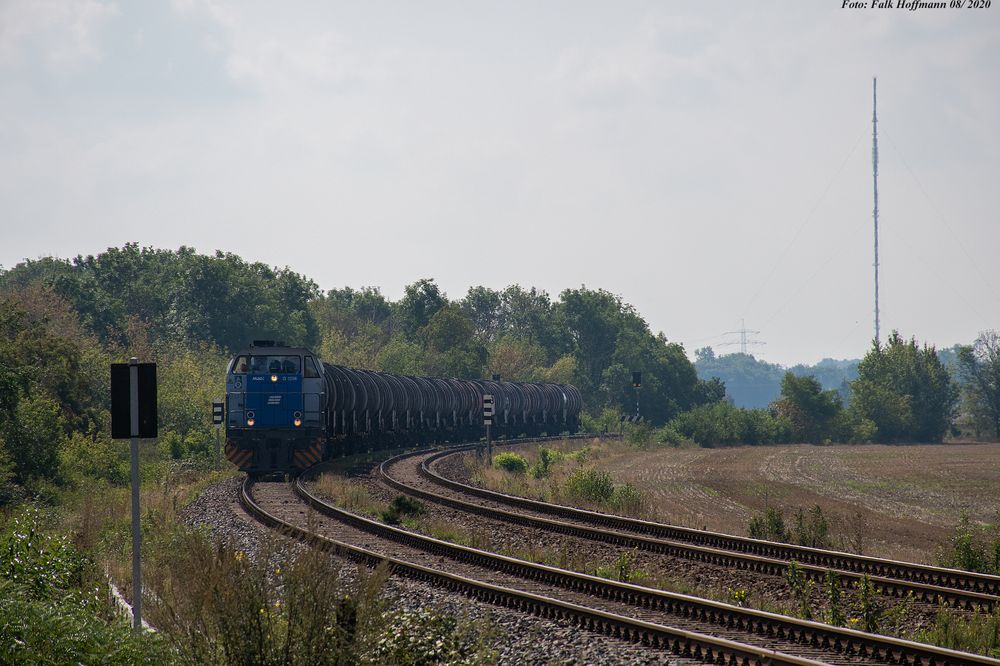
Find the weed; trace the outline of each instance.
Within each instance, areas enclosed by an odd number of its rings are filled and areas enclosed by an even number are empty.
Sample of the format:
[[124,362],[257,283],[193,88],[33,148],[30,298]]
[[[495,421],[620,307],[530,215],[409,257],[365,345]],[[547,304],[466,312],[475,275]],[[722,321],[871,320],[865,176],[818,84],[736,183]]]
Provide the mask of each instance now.
[[861,555],[866,553],[871,537],[872,527],[870,521],[865,513],[861,509],[857,509],[843,520],[843,534],[841,537],[841,542],[845,550]]
[[1000,659],[1000,608],[994,609],[993,613],[979,612],[969,614],[947,608],[943,608],[936,614],[934,626],[918,631],[912,639],[951,649],[977,653]]
[[785,573],[785,578],[792,594],[799,606],[799,612],[801,617],[805,619],[811,619],[812,615],[811,598],[813,589],[815,585],[813,581],[807,579],[799,564],[794,560],[789,563],[788,568]]
[[627,483],[615,487],[609,502],[614,509],[621,513],[634,514],[638,514],[643,511],[645,503],[645,496],[631,484]]
[[773,507],[768,507],[764,514],[757,514],[752,517],[749,524],[749,535],[751,538],[782,542],[787,542],[789,538],[788,531],[781,511]]
[[739,607],[747,607],[749,599],[749,591],[744,588],[737,588],[728,587],[727,591],[729,602]]
[[546,478],[550,475],[552,466],[563,458],[563,454],[552,449],[541,447],[538,450],[538,459],[531,469],[531,475],[537,479]]
[[422,502],[416,499],[403,495],[399,495],[393,499],[388,509],[381,513],[381,517],[384,522],[391,525],[399,525],[403,517],[416,517],[425,513],[425,509]]
[[615,561],[608,565],[598,566],[595,571],[595,575],[605,578],[616,580],[627,583],[632,582],[637,579],[645,578],[646,574],[640,570],[635,569],[634,565],[636,550],[621,552]]
[[608,473],[590,468],[589,469],[579,468],[572,473],[566,482],[566,491],[571,497],[600,503],[604,503],[611,499],[615,489],[612,479]]
[[807,514],[800,508],[796,511],[795,524],[792,534],[794,541],[800,545],[815,548],[826,548],[830,547],[829,530],[829,525],[819,505],[814,505]]
[[857,612],[859,625],[862,630],[871,633],[878,633],[883,610],[878,598],[878,593],[869,575],[865,574],[858,585]]
[[316,480],[314,486],[317,493],[323,496],[332,498],[339,507],[352,512],[370,515],[378,515],[380,511],[379,503],[374,500],[365,486],[340,475],[331,473],[326,473],[319,476]]
[[839,577],[832,569],[828,569],[825,574],[824,585],[826,595],[827,609],[825,616],[825,622],[835,626],[844,626],[846,621],[846,617],[842,607],[841,596],[841,586]]

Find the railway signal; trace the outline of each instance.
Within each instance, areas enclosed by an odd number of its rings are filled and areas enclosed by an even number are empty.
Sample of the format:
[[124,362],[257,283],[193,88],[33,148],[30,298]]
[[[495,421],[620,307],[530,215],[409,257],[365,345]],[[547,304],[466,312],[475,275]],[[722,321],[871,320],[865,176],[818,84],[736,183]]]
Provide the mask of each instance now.
[[133,626],[137,632],[142,626],[141,613],[142,585],[140,548],[141,544],[139,494],[140,487],[138,454],[139,438],[157,438],[157,388],[155,363],[140,363],[133,356],[127,364],[119,363],[111,365],[112,439],[130,439],[131,459],[131,493],[133,556],[133,592],[132,596]]
[[224,402],[220,401],[213,401],[213,424],[216,429],[216,460],[219,460],[221,456],[220,432],[224,417]]
[[491,394],[483,394],[483,421],[486,428],[486,443],[488,463],[492,466],[492,453],[491,426],[493,421],[493,417],[495,413],[494,406],[494,396]]

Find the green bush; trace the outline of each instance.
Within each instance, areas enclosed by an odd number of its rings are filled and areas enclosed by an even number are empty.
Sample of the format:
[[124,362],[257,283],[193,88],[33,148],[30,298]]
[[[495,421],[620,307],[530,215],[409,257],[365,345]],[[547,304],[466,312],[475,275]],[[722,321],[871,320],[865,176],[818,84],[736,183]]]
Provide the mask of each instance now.
[[788,530],[785,524],[782,512],[774,507],[770,507],[762,514],[756,514],[751,518],[748,531],[751,538],[782,542],[787,542],[789,538]]
[[594,570],[594,575],[605,578],[622,582],[628,583],[645,577],[645,573],[635,568],[634,564],[637,552],[633,549],[632,551],[625,551],[621,552],[613,563],[599,566]]
[[112,664],[171,663],[171,658],[160,638],[148,635],[137,636],[132,632],[126,619],[113,614],[99,591],[104,585],[93,583],[92,563],[63,536],[45,531],[42,527],[45,518],[39,511],[30,509],[14,516],[0,531],[0,663],[9,664]]
[[645,503],[645,496],[629,482],[615,487],[610,500],[610,505],[616,510],[623,513],[629,513],[633,514],[641,512]]
[[516,474],[523,474],[527,472],[529,465],[527,459],[523,456],[519,454],[511,452],[501,452],[494,456],[494,461],[493,463],[495,467]]
[[1000,608],[996,608],[992,613],[981,612],[971,613],[955,609],[945,609],[938,610],[933,626],[920,630],[913,636],[913,640],[932,644],[951,649],[981,654],[1000,659]]
[[648,422],[643,422],[638,424],[629,424],[625,426],[625,441],[629,444],[638,448],[646,448],[653,442],[653,430],[651,426]]
[[963,513],[950,543],[950,548],[943,552],[940,558],[942,566],[957,568],[984,573],[1000,574],[1000,529],[997,525],[981,526],[974,525],[967,514]]
[[795,522],[792,532],[793,541],[803,546],[825,549],[830,547],[829,525],[819,505],[815,505],[807,514],[800,508],[796,511]]
[[548,477],[551,471],[551,467],[564,457],[560,452],[544,447],[540,447],[538,451],[538,458],[536,463],[531,467],[531,475],[535,478],[544,478]]
[[608,502],[612,497],[615,490],[613,482],[608,473],[590,468],[577,468],[566,481],[566,489],[569,495],[577,499],[587,500],[599,503]]
[[383,521],[388,524],[395,525],[400,523],[403,517],[415,517],[425,513],[425,508],[422,502],[416,499],[407,496],[399,495],[393,499],[388,509],[381,514]]
[[610,408],[606,408],[597,416],[592,416],[586,412],[581,413],[580,418],[581,428],[583,432],[594,433],[617,432],[620,427],[620,411]]

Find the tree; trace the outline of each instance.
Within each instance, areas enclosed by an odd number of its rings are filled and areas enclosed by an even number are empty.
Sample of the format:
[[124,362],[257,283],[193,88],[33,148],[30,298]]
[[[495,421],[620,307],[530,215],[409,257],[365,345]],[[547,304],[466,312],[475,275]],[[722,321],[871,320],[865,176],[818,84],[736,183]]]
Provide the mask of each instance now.
[[979,433],[980,429],[991,431],[994,437],[1000,437],[1000,334],[995,329],[981,332],[973,345],[960,348],[958,356],[958,364],[959,374],[963,381],[963,394],[965,405]]
[[798,377],[789,371],[785,373],[781,385],[781,396],[773,405],[778,414],[787,418],[792,425],[792,435],[795,440],[819,443],[826,439],[834,439],[838,433],[834,432],[834,424],[842,409],[841,399],[835,390],[823,391],[819,381],[813,376]]
[[851,384],[852,397],[851,406],[856,422],[871,421],[876,428],[875,439],[880,442],[907,440],[922,442],[941,442],[950,425],[958,395],[956,386],[932,346],[919,347],[914,339],[906,341],[894,330],[884,346],[875,341],[872,348],[859,365],[859,378]]
[[466,378],[480,377],[487,358],[486,348],[473,336],[473,325],[458,306],[448,305],[441,308],[418,333],[417,338],[424,352],[424,367],[430,375]]
[[503,310],[503,300],[500,292],[486,287],[478,286],[470,288],[460,305],[465,314],[473,324],[477,335],[486,343],[493,342],[506,331],[507,324]]
[[422,279],[405,287],[404,296],[396,305],[395,319],[399,328],[410,340],[416,335],[417,331],[427,325],[433,316],[448,303],[446,297],[432,279]]

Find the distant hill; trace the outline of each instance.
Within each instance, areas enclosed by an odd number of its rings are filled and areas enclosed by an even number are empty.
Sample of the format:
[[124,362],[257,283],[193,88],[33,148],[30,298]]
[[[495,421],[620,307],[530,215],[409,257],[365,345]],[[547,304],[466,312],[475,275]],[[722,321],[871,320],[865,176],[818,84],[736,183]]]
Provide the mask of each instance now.
[[857,378],[859,359],[841,360],[825,359],[814,365],[798,365],[788,368],[757,359],[749,354],[737,353],[717,356],[711,346],[696,351],[695,368],[699,378],[707,381],[716,376],[724,382],[727,396],[738,407],[754,408],[765,407],[777,398],[780,392],[781,379],[787,370],[798,376],[814,375],[824,388],[838,390],[846,401],[848,394],[848,383]]

